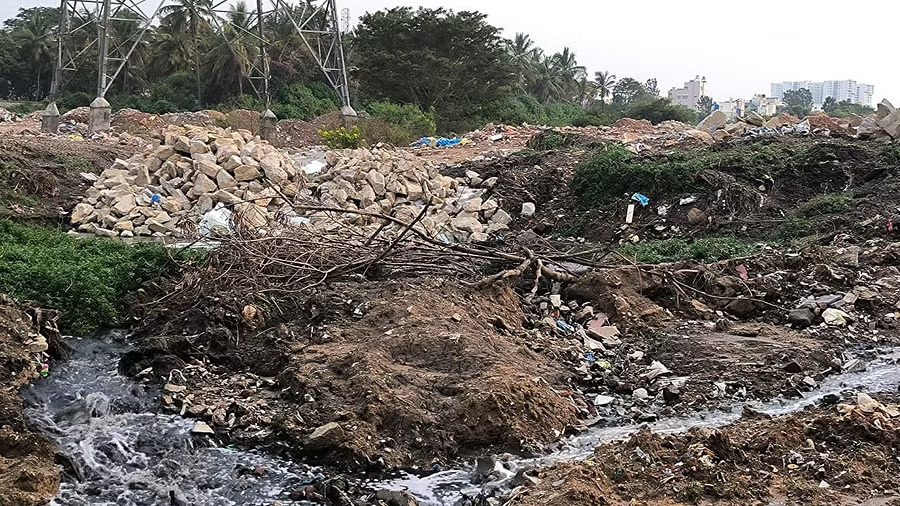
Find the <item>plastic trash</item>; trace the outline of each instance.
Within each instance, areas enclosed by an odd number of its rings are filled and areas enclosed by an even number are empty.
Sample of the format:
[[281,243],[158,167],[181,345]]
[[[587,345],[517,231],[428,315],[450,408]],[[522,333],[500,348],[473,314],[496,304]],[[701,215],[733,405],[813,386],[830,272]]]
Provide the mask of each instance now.
[[560,319],[556,321],[557,327],[564,331],[568,333],[571,333],[575,331],[575,329],[573,326],[561,319]]
[[327,165],[326,163],[320,160],[313,160],[303,166],[301,170],[307,175],[313,175],[321,172]]
[[694,203],[698,200],[698,197],[694,196],[688,196],[690,197],[686,197],[679,200],[679,205],[684,206],[684,205],[688,205]]
[[649,203],[649,198],[639,193],[634,193],[631,198],[631,200],[637,201],[642,207],[646,207]]
[[45,378],[49,376],[49,365],[45,363],[41,363],[40,366],[40,377]]
[[633,221],[634,216],[635,206],[634,204],[629,204],[627,208],[625,223],[630,225]]
[[211,210],[204,214],[199,225],[199,232],[202,237],[212,237],[217,236],[230,235],[233,230],[231,224],[232,212],[220,203],[216,208]]
[[151,196],[151,205],[156,204],[158,204],[157,205],[161,203],[162,197],[160,194],[156,193]]

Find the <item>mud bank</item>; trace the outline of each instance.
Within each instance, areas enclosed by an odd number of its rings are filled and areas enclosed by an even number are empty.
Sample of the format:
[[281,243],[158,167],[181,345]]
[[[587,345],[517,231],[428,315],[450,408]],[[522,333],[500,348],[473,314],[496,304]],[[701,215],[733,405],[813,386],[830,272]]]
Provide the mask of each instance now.
[[40,354],[47,351],[58,352],[58,335],[53,314],[23,307],[0,295],[0,375],[3,379],[0,389],[0,505],[23,506],[44,504],[57,493],[60,483],[60,467],[56,462],[56,450],[52,442],[42,435],[33,431],[27,426],[23,411],[23,402],[19,394],[21,388],[40,376]]

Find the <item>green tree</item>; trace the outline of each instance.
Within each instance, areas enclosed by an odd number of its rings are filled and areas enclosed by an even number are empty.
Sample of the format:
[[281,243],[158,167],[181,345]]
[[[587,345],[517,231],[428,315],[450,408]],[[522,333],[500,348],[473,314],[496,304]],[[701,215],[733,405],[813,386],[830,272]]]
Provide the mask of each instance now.
[[523,93],[526,92],[528,80],[534,71],[537,58],[538,51],[533,41],[529,35],[520,32],[515,34],[514,39],[506,43],[510,60],[515,69],[517,76],[516,84],[519,91]]
[[515,82],[515,72],[498,29],[487,23],[485,14],[466,11],[456,12],[440,8],[435,9],[399,7],[363,15],[356,32],[353,51],[354,75],[362,88],[372,99],[417,105],[423,110],[434,110],[441,131],[463,130],[475,126],[473,122],[489,104],[510,93]]
[[56,21],[45,12],[33,8],[25,18],[15,24],[11,33],[13,41],[18,45],[20,55],[32,70],[34,78],[34,84],[32,96],[35,100],[39,100],[45,96],[44,90],[48,76],[52,68],[54,48],[56,44],[54,31],[56,26]]
[[208,19],[214,15],[212,11],[212,0],[178,0],[173,4],[164,6],[160,10],[164,21],[168,22],[176,31],[186,32],[190,36],[191,44],[191,56],[195,74],[197,98],[198,103],[202,103],[201,76],[201,57],[199,44],[201,35],[207,33],[211,30]]
[[837,101],[834,97],[828,96],[830,97],[826,97],[823,103],[822,110],[827,113],[833,113],[837,109],[838,105]]
[[637,119],[645,119],[654,124],[669,120],[679,121],[690,124],[696,124],[698,120],[696,112],[682,105],[674,104],[667,98],[653,98],[638,101],[626,109],[625,114],[626,117]]
[[632,78],[627,77],[618,81],[613,88],[613,102],[620,107],[627,107],[642,98],[649,96],[643,84]]
[[601,101],[601,105],[605,104],[612,93],[616,82],[616,76],[608,71],[599,71],[595,73],[595,82],[597,86],[599,96]]
[[698,112],[700,117],[703,118],[710,115],[713,112],[714,102],[712,98],[704,95],[705,96],[701,96],[697,103]]
[[644,87],[647,93],[648,94],[654,97],[659,97],[660,93],[658,87],[658,82],[656,78],[652,78],[645,81]]
[[801,118],[810,114],[812,108],[813,100],[812,94],[807,88],[801,88],[797,90],[789,90],[785,91],[782,99],[789,113],[793,115]]

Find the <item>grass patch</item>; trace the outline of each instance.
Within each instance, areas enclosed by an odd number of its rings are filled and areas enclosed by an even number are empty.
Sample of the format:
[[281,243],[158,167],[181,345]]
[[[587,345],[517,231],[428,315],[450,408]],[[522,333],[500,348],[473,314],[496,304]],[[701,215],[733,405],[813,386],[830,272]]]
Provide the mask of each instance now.
[[[768,179],[781,180],[821,171],[820,167],[869,160],[873,167],[900,165],[900,149],[895,146],[878,147],[830,142],[803,144],[760,141],[752,144],[716,146],[697,150],[678,150],[656,156],[638,156],[623,146],[609,145],[599,150],[576,166],[571,188],[583,208],[597,207],[613,199],[638,192],[654,200],[704,189],[696,177],[703,170],[715,170],[736,175],[743,179]],[[842,195],[826,195],[818,204],[827,214],[829,206],[844,211],[851,201]]]
[[83,172],[94,172],[94,165],[90,162],[77,156],[67,155],[54,155],[54,160],[58,165],[68,173]]
[[841,194],[826,194],[814,197],[797,208],[796,213],[801,216],[810,217],[840,213],[850,210],[852,206],[853,199],[849,196]]
[[175,268],[163,246],[145,243],[132,246],[106,239],[76,239],[56,230],[18,225],[6,220],[0,220],[0,291],[18,299],[33,301],[43,307],[61,310],[61,325],[66,331],[83,335],[101,328],[120,324],[122,316],[116,304],[123,296],[139,287],[145,281]]
[[731,236],[723,236],[721,237],[710,237],[690,241],[682,239],[672,239],[649,241],[633,244],[626,244],[619,249],[619,253],[640,263],[654,264],[687,260],[694,260],[706,262],[714,262],[719,260],[744,256],[754,252],[754,246]]

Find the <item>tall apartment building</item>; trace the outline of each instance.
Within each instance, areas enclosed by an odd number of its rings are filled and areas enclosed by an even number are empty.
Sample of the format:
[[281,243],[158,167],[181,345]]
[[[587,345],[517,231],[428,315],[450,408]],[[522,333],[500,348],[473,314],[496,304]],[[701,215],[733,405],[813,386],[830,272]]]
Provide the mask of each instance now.
[[698,111],[698,102],[702,96],[706,95],[706,78],[698,75],[692,80],[685,83],[683,88],[671,88],[668,93],[668,98],[673,102]]
[[874,89],[873,85],[858,83],[854,80],[830,80],[821,82],[801,81],[788,81],[771,84],[771,97],[781,100],[785,91],[791,90],[795,91],[804,88],[809,89],[813,97],[813,105],[820,107],[826,98],[831,97],[838,101],[848,100],[853,103],[871,106],[873,101]]

